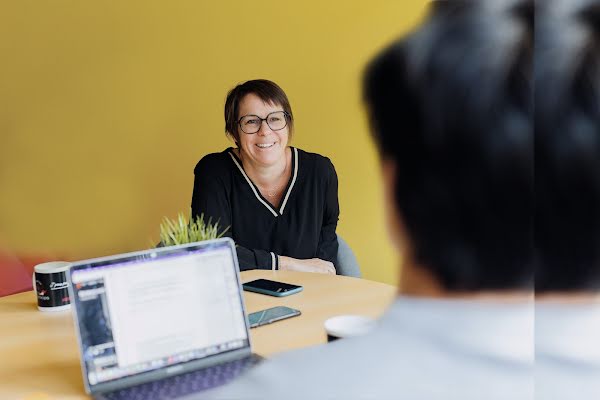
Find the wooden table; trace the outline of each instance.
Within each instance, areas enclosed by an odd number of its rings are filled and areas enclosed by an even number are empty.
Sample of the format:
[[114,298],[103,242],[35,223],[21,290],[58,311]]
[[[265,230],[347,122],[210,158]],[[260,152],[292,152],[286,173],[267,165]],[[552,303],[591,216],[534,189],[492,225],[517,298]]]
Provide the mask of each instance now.
[[[44,313],[37,311],[35,295],[32,291],[0,298],[0,399],[87,399],[83,386],[79,358],[71,312]],[[241,273],[242,282],[265,278],[304,286],[304,291],[281,299],[248,292],[243,292],[248,313],[279,305],[287,306],[301,310],[300,316],[250,330],[254,352],[266,356],[283,351],[324,343],[327,339],[322,325],[327,318],[341,314],[358,314],[379,317],[396,294],[396,288],[385,284],[349,277],[297,272],[253,270]]]

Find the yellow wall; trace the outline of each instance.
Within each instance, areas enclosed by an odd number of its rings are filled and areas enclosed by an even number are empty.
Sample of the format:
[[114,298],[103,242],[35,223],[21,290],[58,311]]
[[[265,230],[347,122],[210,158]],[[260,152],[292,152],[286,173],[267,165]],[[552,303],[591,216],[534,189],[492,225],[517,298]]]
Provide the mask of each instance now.
[[145,248],[156,237],[161,216],[189,210],[195,162],[203,155],[232,145],[224,136],[222,110],[226,91],[239,82],[256,78],[268,78],[280,84],[289,96],[296,119],[295,146],[331,157],[339,175],[341,216],[338,231],[354,248],[366,278],[395,284],[397,262],[386,236],[375,150],[369,139],[360,94],[360,75],[365,62],[387,42],[414,26],[423,15],[425,0],[319,1],[160,1],[0,0],[0,243],[19,254],[55,254],[71,260]]

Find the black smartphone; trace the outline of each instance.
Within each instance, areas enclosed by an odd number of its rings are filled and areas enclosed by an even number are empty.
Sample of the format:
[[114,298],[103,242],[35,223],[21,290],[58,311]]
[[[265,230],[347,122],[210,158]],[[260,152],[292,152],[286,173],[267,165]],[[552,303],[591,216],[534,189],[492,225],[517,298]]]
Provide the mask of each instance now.
[[275,307],[253,313],[249,314],[248,317],[250,328],[253,328],[271,323],[277,321],[301,315],[300,311],[295,309],[283,306]]
[[243,284],[242,286],[244,290],[279,297],[287,296],[302,291],[303,287],[295,285],[274,281],[263,279],[259,279]]

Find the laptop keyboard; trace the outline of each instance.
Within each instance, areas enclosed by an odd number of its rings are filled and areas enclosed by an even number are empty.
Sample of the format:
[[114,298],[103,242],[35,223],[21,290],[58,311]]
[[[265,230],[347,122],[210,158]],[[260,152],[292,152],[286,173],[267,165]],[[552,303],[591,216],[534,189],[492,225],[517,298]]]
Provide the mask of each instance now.
[[261,360],[261,358],[255,355],[199,370],[186,373],[124,389],[104,394],[97,399],[120,400],[136,400],[173,399],[193,393],[220,386],[232,380],[241,374],[246,370]]

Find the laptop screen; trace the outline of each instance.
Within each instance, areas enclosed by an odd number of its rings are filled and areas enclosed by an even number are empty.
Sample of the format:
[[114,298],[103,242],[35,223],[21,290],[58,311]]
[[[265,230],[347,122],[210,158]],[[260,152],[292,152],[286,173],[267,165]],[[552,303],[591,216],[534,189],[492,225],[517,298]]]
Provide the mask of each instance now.
[[72,299],[77,317],[84,368],[91,386],[249,346],[249,342],[235,260],[235,251],[231,241],[224,240],[184,247],[159,249],[79,263],[71,269]]

